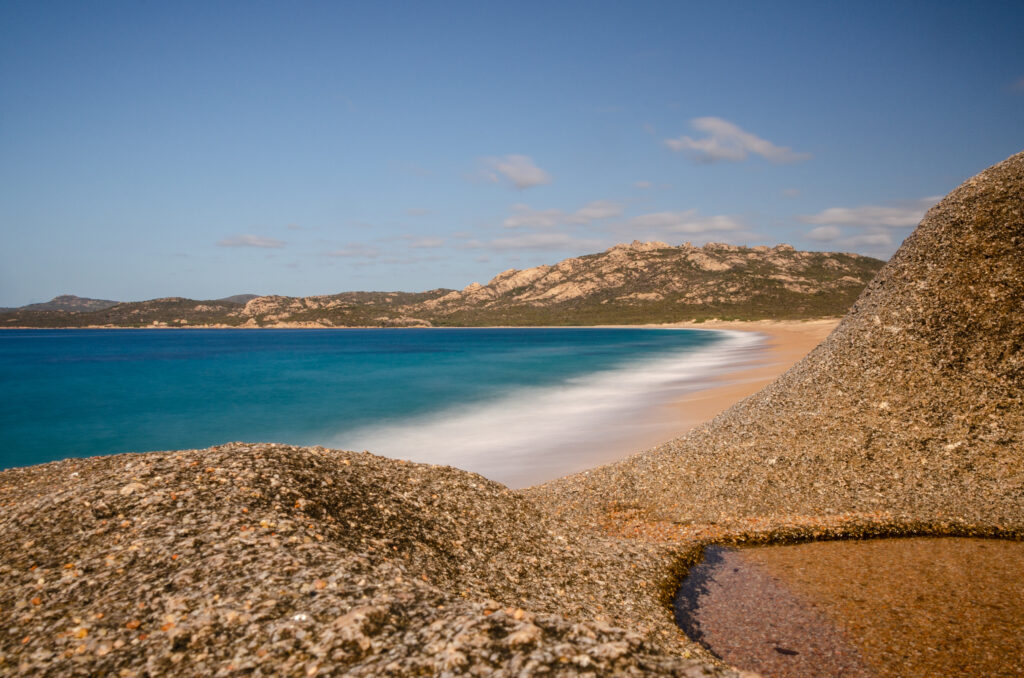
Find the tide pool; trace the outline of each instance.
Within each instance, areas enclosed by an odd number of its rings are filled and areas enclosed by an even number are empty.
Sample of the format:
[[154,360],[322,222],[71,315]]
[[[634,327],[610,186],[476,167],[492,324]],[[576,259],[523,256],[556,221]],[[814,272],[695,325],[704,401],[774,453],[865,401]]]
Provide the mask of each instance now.
[[692,330],[617,328],[218,330],[7,330],[0,333],[0,468],[22,466],[66,458],[135,451],[199,448],[231,441],[275,442],[357,449],[424,462],[453,464],[504,482],[529,482],[580,465],[566,460],[592,447],[634,439],[643,412],[705,382],[758,340],[749,334]]

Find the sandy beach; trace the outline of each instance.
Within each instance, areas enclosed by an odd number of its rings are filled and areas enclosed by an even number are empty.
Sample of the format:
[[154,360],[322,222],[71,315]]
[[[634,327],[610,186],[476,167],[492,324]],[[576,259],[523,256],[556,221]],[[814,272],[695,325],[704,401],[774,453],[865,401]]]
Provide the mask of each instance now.
[[684,435],[693,428],[713,418],[734,404],[757,392],[795,364],[826,338],[840,321],[832,318],[803,321],[717,321],[635,326],[649,328],[675,327],[684,329],[725,330],[757,333],[765,338],[763,343],[750,349],[741,362],[711,378],[707,385],[696,389],[650,412],[649,420],[634,427],[635,433],[626,444],[611,448],[592,447],[584,451],[564,450],[563,465],[536,468],[513,479],[502,479],[513,487],[523,487],[548,481],[565,474],[616,461]]
[[[632,325],[616,329],[658,330],[662,340],[671,340],[677,330],[692,331],[707,340],[709,332],[728,331],[730,339],[714,343],[705,351],[684,351],[677,357],[650,361],[637,354],[638,361],[604,373],[599,372],[549,388],[511,389],[503,399],[465,404],[402,422],[386,421],[380,425],[326,433],[302,442],[340,449],[367,450],[386,456],[468,469],[514,488],[528,487],[625,458],[679,437],[756,391],[794,364],[833,330],[836,319],[801,321],[754,321]],[[428,333],[464,332],[467,328],[429,328]],[[223,337],[216,328],[208,328],[212,338]]]
[[838,324],[838,318],[804,321],[710,321],[698,324],[686,323],[673,326],[691,329],[715,329],[754,332],[767,336],[767,341],[764,350],[741,368],[720,377],[712,387],[694,392],[673,404],[673,409],[678,419],[675,436],[682,435],[697,425],[712,418],[735,403],[758,391],[796,363],[827,337]]

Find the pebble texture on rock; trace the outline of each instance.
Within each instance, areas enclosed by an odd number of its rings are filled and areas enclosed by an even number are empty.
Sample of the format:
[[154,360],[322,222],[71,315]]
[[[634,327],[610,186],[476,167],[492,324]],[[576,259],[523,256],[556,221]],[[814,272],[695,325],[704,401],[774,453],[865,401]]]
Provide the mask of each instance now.
[[534,504],[497,483],[458,469],[400,462],[368,454],[275,445],[231,444],[205,450],[120,455],[59,462],[0,472],[0,674],[97,675],[332,675],[531,675],[544,673],[701,676],[731,674],[665,650],[678,644],[680,633],[664,623],[658,590],[673,584],[663,567],[669,556],[657,547],[574,532],[568,525],[544,516]]
[[737,675],[684,636],[673,624],[671,602],[681,573],[707,542],[912,532],[1020,535],[1024,532],[1022,246],[1024,242],[1024,153],[970,180],[933,209],[828,340],[778,381],[688,436],[633,458],[519,493],[471,473],[319,448],[234,444],[209,449],[75,459],[0,473],[0,673],[38,675],[627,675]]

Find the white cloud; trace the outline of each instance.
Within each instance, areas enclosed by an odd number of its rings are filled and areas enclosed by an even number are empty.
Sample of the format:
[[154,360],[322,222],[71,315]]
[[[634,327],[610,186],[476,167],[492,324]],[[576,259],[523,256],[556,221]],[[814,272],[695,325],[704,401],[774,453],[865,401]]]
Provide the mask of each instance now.
[[567,233],[557,232],[544,232],[540,233],[528,233],[511,237],[499,238],[480,244],[484,248],[497,251],[512,250],[551,249],[571,249],[575,251],[585,251],[599,248],[601,242],[593,239],[577,238]]
[[564,211],[557,209],[535,210],[527,205],[521,203],[512,206],[513,213],[502,222],[506,228],[553,228],[565,223],[567,216]]
[[723,234],[734,240],[753,235],[737,217],[726,215],[703,216],[696,210],[659,212],[626,217],[624,204],[610,200],[595,200],[571,212],[558,209],[535,209],[523,203],[513,205],[511,214],[502,222],[505,229],[516,229],[506,236],[489,238],[467,236],[459,247],[463,249],[499,251],[524,250],[561,249],[579,253],[604,249],[613,244],[634,239],[679,241],[697,239],[704,235],[722,239]]
[[266,248],[276,249],[285,248],[286,242],[277,239],[249,234],[242,234],[227,237],[217,242],[216,245],[224,247],[243,247]]
[[825,226],[819,226],[809,231],[805,234],[808,238],[819,241],[826,242],[837,240],[841,236],[841,231],[839,227],[832,225]]
[[409,247],[413,248],[422,249],[437,248],[443,246],[444,242],[443,238],[431,237],[424,237],[422,238],[415,239],[410,242]]
[[503,178],[520,190],[531,187],[551,183],[552,178],[546,171],[536,166],[530,157],[523,155],[509,155],[502,157],[485,159],[485,163],[490,170],[486,175],[488,180],[497,183]]
[[534,228],[549,229],[564,225],[575,224],[588,224],[595,221],[621,216],[624,209],[620,203],[608,200],[596,200],[571,213],[558,209],[553,209],[536,210],[525,204],[520,203],[512,206],[513,213],[502,222],[506,228]]
[[829,247],[846,251],[856,251],[881,258],[887,258],[895,249],[895,241],[894,234],[901,230],[883,226],[869,226],[862,229],[854,229],[853,233],[834,225],[823,225],[810,230],[804,234],[807,238],[823,243],[827,243]]
[[623,206],[613,201],[605,200],[600,200],[589,203],[575,212],[569,219],[576,223],[588,223],[593,221],[621,216],[623,213]]
[[724,215],[705,217],[700,217],[695,209],[675,212],[671,211],[640,215],[627,220],[626,227],[634,231],[641,231],[658,232],[668,234],[701,234],[715,232],[742,230],[743,226],[739,221],[732,217]]
[[893,207],[866,205],[854,208],[840,207],[829,208],[815,214],[798,216],[803,223],[841,226],[902,228],[914,227],[919,223],[927,210],[940,199],[937,195],[917,200],[905,206]]
[[840,241],[843,246],[854,248],[860,247],[875,248],[890,248],[894,243],[892,233],[887,231],[874,231],[846,238]]
[[715,117],[703,117],[692,119],[691,124],[695,129],[708,135],[700,139],[695,139],[685,135],[672,139],[664,139],[665,146],[676,152],[688,152],[696,161],[710,163],[721,161],[742,161],[747,159],[750,154],[758,155],[773,163],[787,163],[798,162],[810,158],[811,154],[795,152],[788,147],[781,147],[744,130],[729,121]]
[[379,257],[381,253],[379,249],[360,243],[350,243],[343,248],[331,251],[327,253],[328,256],[342,258],[371,259]]
[[801,222],[818,225],[803,235],[811,239],[882,258],[888,257],[895,249],[897,240],[902,238],[920,222],[927,210],[939,200],[942,196],[930,196],[921,199],[909,201],[894,206],[864,205],[857,207],[833,207],[814,214],[798,216]]

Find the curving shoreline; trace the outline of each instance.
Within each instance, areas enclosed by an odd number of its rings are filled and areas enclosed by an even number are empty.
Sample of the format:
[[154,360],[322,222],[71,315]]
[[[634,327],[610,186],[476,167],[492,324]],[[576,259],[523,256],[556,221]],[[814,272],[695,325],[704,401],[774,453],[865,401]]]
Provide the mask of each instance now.
[[1024,538],[1024,316],[1019,301],[1024,293],[1024,152],[970,179],[935,207],[826,340],[781,377],[685,436],[618,462],[517,492],[470,473],[321,448],[231,444],[217,448],[74,460],[0,472],[0,608],[11,632],[0,637],[1,670],[79,675],[96,673],[218,675],[257,670],[285,675],[534,675],[742,675],[714,658],[675,627],[671,606],[681,575],[707,544],[776,542],[922,534]]

